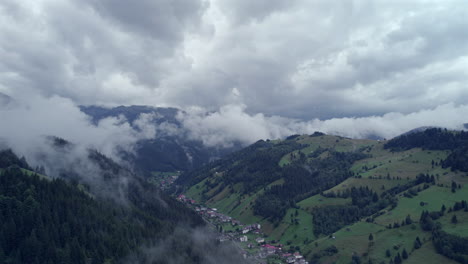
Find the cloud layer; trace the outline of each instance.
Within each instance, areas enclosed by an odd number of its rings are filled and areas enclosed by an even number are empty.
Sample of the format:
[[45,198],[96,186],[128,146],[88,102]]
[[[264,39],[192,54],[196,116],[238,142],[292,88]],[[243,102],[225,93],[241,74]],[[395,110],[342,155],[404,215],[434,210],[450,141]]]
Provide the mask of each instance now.
[[432,109],[426,109],[408,114],[393,112],[380,116],[373,116],[353,118],[335,118],[323,120],[315,119],[308,121],[304,121],[276,116],[266,116],[262,114],[249,115],[245,110],[245,106],[239,105],[229,105],[222,107],[219,111],[209,113],[193,111],[179,114],[178,119],[191,138],[203,141],[207,146],[229,146],[238,141],[244,144],[249,144],[261,139],[278,139],[294,134],[311,134],[318,131],[330,134],[354,138],[392,138],[415,128],[425,126],[434,126],[461,130],[468,117],[468,105],[455,106],[454,104],[445,104]]
[[[279,138],[296,133],[311,133],[318,131],[352,137],[378,136],[388,138],[416,127],[429,125],[459,128],[466,122],[468,95],[468,38],[464,33],[468,27],[466,1],[456,0],[443,1],[427,0],[383,2],[367,0],[353,1],[318,1],[296,0],[289,1],[205,0],[144,0],[135,2],[117,1],[76,0],[60,1],[50,0],[26,1],[4,0],[0,5],[0,103],[10,102],[0,110],[2,138],[25,153],[35,146],[33,142],[46,135],[56,135],[86,146],[93,146],[111,157],[116,148],[130,148],[138,139],[154,137],[157,133],[183,133],[210,146],[228,146],[236,142],[248,144],[260,139]],[[146,104],[156,106],[176,106],[186,111],[178,115],[181,127],[165,124],[156,128],[148,115],[133,124],[142,128],[137,131],[123,118],[104,119],[95,127],[76,106],[81,104],[115,105]]]
[[468,48],[465,30],[468,26],[466,1],[458,0],[441,1],[425,0],[383,2],[367,0],[353,1],[316,1],[298,0],[286,1],[204,0],[110,1],[78,0],[58,1],[51,0],[25,1],[4,0],[0,5],[0,92],[13,96],[18,90],[41,94],[47,97],[60,96],[81,104],[144,104],[162,106],[190,107],[195,106],[214,111],[228,104],[243,104],[250,115],[258,113],[304,119],[381,115],[391,112],[409,113],[434,108],[447,103],[464,104],[468,98]]

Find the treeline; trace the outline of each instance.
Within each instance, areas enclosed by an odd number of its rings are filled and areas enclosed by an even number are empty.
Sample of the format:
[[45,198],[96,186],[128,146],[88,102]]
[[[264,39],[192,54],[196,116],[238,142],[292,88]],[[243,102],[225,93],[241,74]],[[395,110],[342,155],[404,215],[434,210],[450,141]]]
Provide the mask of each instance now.
[[294,207],[295,203],[305,198],[319,193],[335,186],[344,180],[353,175],[349,170],[354,161],[367,157],[367,155],[360,153],[330,151],[328,157],[321,159],[315,159],[307,160],[304,154],[299,153],[299,159],[294,159],[292,163],[281,168],[279,177],[284,179],[284,184],[279,185],[275,185],[265,190],[264,194],[257,199],[254,204],[254,213],[256,214],[276,221],[281,219],[286,211],[290,207]]
[[401,151],[408,150],[412,148],[421,148],[431,150],[450,150],[451,152],[446,159],[441,162],[442,167],[446,168],[450,167],[454,170],[458,170],[468,172],[468,132],[462,131],[448,131],[447,129],[433,128],[421,132],[404,135],[402,135],[391,140],[384,145],[384,148],[393,151]]
[[226,172],[225,176],[216,183],[221,182],[228,184],[240,182],[247,183],[245,192],[249,192],[256,186],[260,185],[265,182],[268,175],[272,173],[276,175],[278,168],[277,164],[282,156],[301,147],[298,143],[289,141],[280,143],[274,143],[270,141],[259,140],[255,143],[239,151],[232,153],[221,159],[214,161],[207,165],[197,169],[184,173],[177,179],[176,184],[188,186],[191,186],[203,180],[212,176],[215,171],[222,172]]
[[[333,193],[323,194],[324,196],[329,197],[351,198],[351,204],[347,205],[338,205],[314,208],[312,212],[313,216],[314,235],[318,236],[322,234],[328,235],[336,231],[345,226],[360,220],[360,219],[374,214],[392,204],[396,205],[396,201],[393,196],[384,194],[381,199],[376,192],[375,192],[366,187],[362,187],[357,188],[353,187],[337,194]],[[373,221],[370,217],[368,221]]]
[[3,150],[0,150],[0,168],[6,168],[10,166],[16,166],[27,169],[30,169],[24,157],[20,158],[19,158],[15,155],[11,149],[7,149]]
[[437,229],[432,233],[433,237],[433,242],[437,252],[442,255],[443,255],[460,263],[464,264],[468,264],[468,238],[456,236],[456,235],[446,233],[440,229]]
[[[2,164],[0,172],[0,241],[0,263],[13,264],[25,263],[38,264],[58,263],[101,264],[122,263],[128,256],[132,256],[130,263],[170,263],[175,259],[183,263],[204,263],[207,257],[206,252],[212,252],[214,258],[221,247],[212,240],[202,240],[201,236],[193,235],[193,228],[204,227],[203,220],[176,200],[160,192],[151,185],[145,184],[137,178],[128,178],[128,189],[123,190],[109,182],[117,191],[125,192],[120,201],[82,191],[79,183],[74,184],[64,180],[46,178],[20,168],[17,163],[18,160],[12,152],[1,152],[0,160],[11,160]],[[96,154],[95,158],[103,164],[111,165],[110,169],[115,166],[100,155]],[[157,254],[148,255],[146,249],[156,247]],[[158,250],[163,246],[165,250]]]
[[460,131],[455,132],[453,131],[448,131],[447,129],[435,128],[430,128],[432,129],[427,129],[421,132],[406,134],[396,137],[387,142],[384,146],[385,149],[389,149],[393,151],[399,151],[408,150],[412,148],[421,148],[431,150],[446,150],[455,149],[462,145],[466,145],[468,142],[468,132]]
[[[354,187],[337,193],[331,192],[322,194],[323,196],[328,197],[351,198],[351,204],[347,205],[339,205],[315,208],[312,212],[313,216],[314,232],[316,236],[323,234],[328,235],[338,230],[343,227],[368,216],[367,221],[373,222],[372,215],[389,206],[393,209],[397,206],[396,194],[400,193],[420,184],[426,184],[430,183],[435,184],[434,177],[426,174],[419,174],[416,179],[402,185],[398,185],[383,192],[380,196],[375,192],[371,190],[366,186],[357,188]],[[395,227],[400,225],[398,223]]]
[[[442,225],[438,222],[434,222],[437,220],[447,212],[454,212],[462,210],[468,213],[468,204],[464,199],[462,201],[456,202],[453,207],[447,208],[443,205],[440,211],[432,211],[434,212],[422,211],[420,218],[420,225],[423,230],[428,231],[432,231],[432,240],[437,252],[442,255],[443,255],[460,263],[468,264],[468,238],[446,233],[446,232],[442,230]],[[451,218],[451,223],[456,224],[458,221],[455,214]]]

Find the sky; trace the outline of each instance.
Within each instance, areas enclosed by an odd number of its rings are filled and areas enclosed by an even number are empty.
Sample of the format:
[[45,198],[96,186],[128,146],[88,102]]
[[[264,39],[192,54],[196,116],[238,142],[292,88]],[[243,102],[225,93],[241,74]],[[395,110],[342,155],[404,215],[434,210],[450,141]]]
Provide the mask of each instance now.
[[[50,115],[59,117],[46,123],[41,131],[67,135],[75,131],[77,139],[98,134],[105,138],[124,132],[111,131],[110,127],[120,129],[126,124],[114,119],[102,125],[105,132],[89,126],[87,118],[76,112],[77,105],[101,105],[105,106],[132,105],[171,106],[186,110],[187,114],[180,117],[193,136],[213,145],[225,134],[231,139],[249,143],[256,139],[281,137],[291,133],[308,133],[318,130],[354,137],[362,137],[373,133],[383,137],[392,137],[417,126],[430,125],[458,128],[468,121],[468,39],[468,2],[461,0],[416,0],[394,1],[348,0],[344,1],[324,0],[143,0],[134,1],[119,0],[1,0],[0,5],[0,94],[0,102],[8,95],[16,101],[0,113],[3,122],[8,114],[25,121],[8,124],[17,128],[31,120],[42,120]],[[59,124],[65,119],[70,119],[65,127]],[[26,126],[21,130],[33,129]]]

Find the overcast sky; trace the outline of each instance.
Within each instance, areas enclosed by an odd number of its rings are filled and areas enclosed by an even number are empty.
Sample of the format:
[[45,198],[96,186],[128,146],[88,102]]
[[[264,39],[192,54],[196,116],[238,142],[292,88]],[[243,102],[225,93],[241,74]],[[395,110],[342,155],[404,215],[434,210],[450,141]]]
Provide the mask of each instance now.
[[247,112],[307,119],[318,118],[380,115],[390,112],[408,113],[433,108],[446,103],[465,104],[468,97],[468,1],[391,1],[229,0],[37,0],[31,1],[1,0],[0,8],[0,91],[13,96],[19,90],[69,98],[78,104],[146,104],[160,106],[199,106],[214,110],[226,104],[245,104]]
[[[95,104],[108,106],[140,104],[156,106],[169,106],[215,112],[208,120],[189,115],[184,117],[188,127],[200,130],[198,126],[211,124],[204,133],[231,131],[235,120],[244,125],[235,128],[240,137],[245,137],[251,124],[265,124],[247,142],[257,137],[273,137],[293,132],[308,132],[318,128],[328,132],[341,131],[343,135],[359,136],[363,129],[354,133],[356,126],[377,125],[384,136],[393,136],[417,125],[445,125],[453,127],[464,122],[468,112],[468,2],[464,0],[425,1],[411,0],[373,1],[291,0],[69,0],[1,0],[0,5],[0,92],[20,102],[40,97],[40,101],[25,103],[23,108],[32,110],[34,106],[53,107],[49,112],[62,112],[58,106],[65,105]],[[297,119],[304,123],[299,124],[291,119]]]

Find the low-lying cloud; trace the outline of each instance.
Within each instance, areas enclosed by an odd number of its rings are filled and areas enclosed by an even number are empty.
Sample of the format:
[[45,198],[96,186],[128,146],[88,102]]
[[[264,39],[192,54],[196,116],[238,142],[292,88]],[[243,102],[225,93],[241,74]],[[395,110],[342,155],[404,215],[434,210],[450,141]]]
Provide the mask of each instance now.
[[63,138],[85,149],[90,148],[96,149],[108,156],[116,158],[119,150],[125,150],[131,152],[135,143],[139,140],[155,137],[155,127],[148,123],[149,116],[144,115],[132,125],[122,117],[111,117],[100,120],[97,125],[92,125],[90,117],[86,115],[69,99],[57,96],[48,98],[35,94],[29,94],[14,99],[15,101],[7,106],[0,107],[0,141],[12,148],[19,154],[27,157],[29,161],[34,163],[34,154],[46,150],[51,146],[46,137],[51,136]]
[[244,144],[249,144],[261,139],[278,139],[294,134],[310,134],[316,131],[353,138],[391,138],[418,127],[427,126],[434,126],[452,129],[463,129],[463,124],[467,122],[468,112],[468,105],[445,104],[432,109],[427,109],[407,114],[394,112],[379,116],[347,118],[335,118],[324,120],[315,119],[308,121],[304,121],[276,116],[267,116],[263,114],[248,114],[244,105],[229,105],[222,107],[219,111],[207,113],[202,111],[196,111],[180,112],[178,118],[192,139],[202,140],[207,146],[229,146],[236,142],[240,142]]

